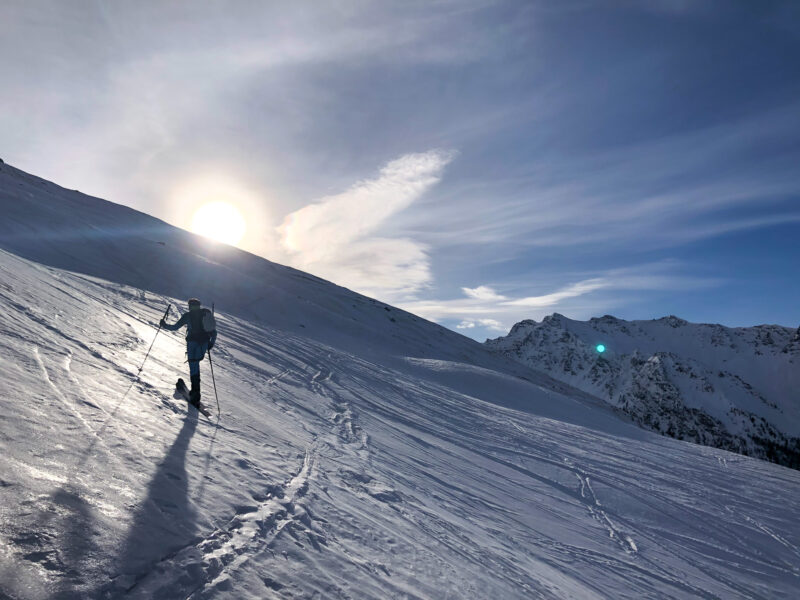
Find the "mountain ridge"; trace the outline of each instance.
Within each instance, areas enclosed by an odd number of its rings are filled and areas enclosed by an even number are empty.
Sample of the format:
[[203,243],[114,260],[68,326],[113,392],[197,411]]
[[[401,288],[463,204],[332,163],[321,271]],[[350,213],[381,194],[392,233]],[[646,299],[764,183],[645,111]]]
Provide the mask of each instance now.
[[[555,312],[540,321],[524,320],[514,325],[508,335],[485,342],[492,350],[597,396],[626,413],[641,426],[675,438],[754,456],[800,469],[800,402],[796,398],[800,383],[800,336],[792,328],[775,325],[731,328],[716,324],[695,324],[672,315],[647,321],[627,321],[608,315],[578,322]],[[597,350],[598,343],[606,347],[602,353]]]

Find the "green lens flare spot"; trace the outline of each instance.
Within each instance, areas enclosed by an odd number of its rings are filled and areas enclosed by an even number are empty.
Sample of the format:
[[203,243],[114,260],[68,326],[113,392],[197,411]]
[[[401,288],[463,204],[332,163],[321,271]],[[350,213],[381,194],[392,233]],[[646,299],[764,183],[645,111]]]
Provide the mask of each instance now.
[[598,353],[602,353],[605,352],[606,348],[605,345],[601,344],[596,345],[596,349]]

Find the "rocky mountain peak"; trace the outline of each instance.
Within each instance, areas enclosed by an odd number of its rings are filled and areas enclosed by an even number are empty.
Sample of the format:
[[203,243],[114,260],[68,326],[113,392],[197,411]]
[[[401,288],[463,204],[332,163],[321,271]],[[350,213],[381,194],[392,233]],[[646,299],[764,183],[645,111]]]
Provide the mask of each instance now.
[[[627,413],[641,426],[676,438],[756,456],[800,469],[800,405],[796,390],[800,389],[800,371],[795,363],[800,353],[800,332],[776,325],[763,325],[746,328],[730,328],[717,324],[694,324],[673,315],[650,321],[627,321],[608,315],[586,321],[574,321],[556,313],[538,322],[527,320],[514,325],[509,335],[485,342],[493,351],[512,358],[598,397]],[[597,343],[602,343],[606,351],[598,352]]]

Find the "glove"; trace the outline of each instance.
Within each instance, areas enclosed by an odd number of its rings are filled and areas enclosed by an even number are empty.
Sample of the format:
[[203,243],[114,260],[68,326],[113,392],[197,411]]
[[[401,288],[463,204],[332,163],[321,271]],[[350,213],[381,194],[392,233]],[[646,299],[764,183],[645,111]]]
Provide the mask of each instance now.
[[166,323],[165,319],[162,318],[159,323],[160,328],[161,327],[163,327],[167,324]]

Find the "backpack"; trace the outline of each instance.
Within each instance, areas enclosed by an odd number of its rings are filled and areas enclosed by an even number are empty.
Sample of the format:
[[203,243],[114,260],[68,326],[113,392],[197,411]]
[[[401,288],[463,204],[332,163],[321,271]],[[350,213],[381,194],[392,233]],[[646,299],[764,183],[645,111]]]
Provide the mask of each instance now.
[[203,309],[203,316],[201,322],[202,328],[205,333],[210,334],[216,332],[216,321],[213,312],[207,309]]
[[203,308],[198,311],[190,311],[190,328],[187,332],[187,340],[192,340],[200,342],[205,342],[211,339],[216,334],[216,322],[212,311],[206,308]]

